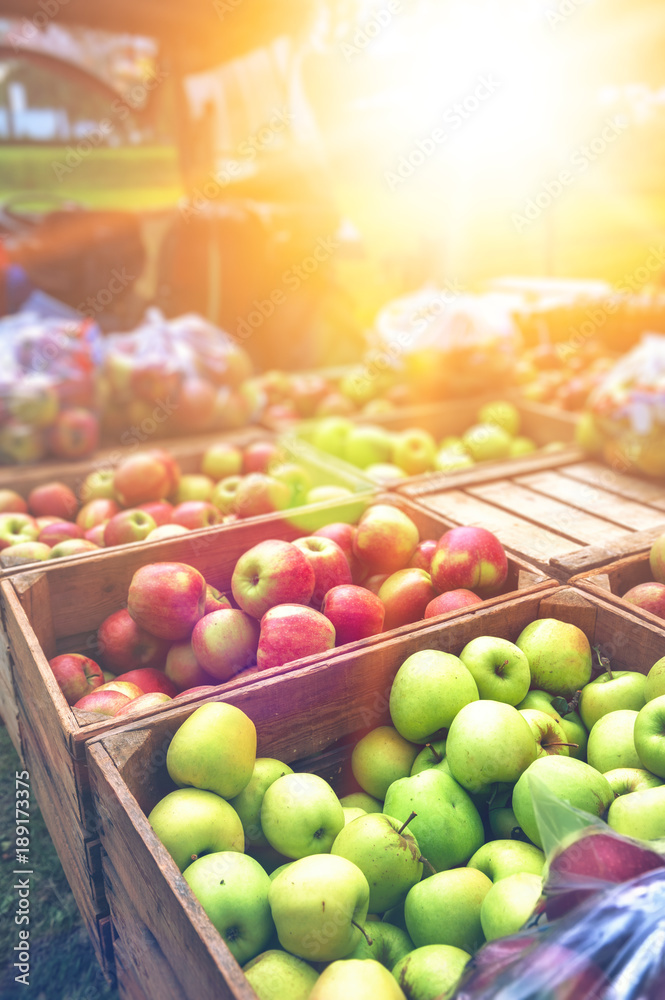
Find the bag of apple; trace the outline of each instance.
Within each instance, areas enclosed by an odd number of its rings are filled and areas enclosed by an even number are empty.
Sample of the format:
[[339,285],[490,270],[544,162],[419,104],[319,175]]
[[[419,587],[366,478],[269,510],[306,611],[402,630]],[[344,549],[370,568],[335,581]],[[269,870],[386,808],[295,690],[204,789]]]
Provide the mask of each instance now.
[[66,459],[85,458],[97,448],[99,436],[97,375],[99,364],[101,336],[98,326],[89,318],[69,318],[41,315],[30,310],[0,319],[0,464],[37,462],[49,456]]
[[647,1000],[661,1000],[665,995],[665,822],[662,841],[643,842],[618,834],[604,822],[567,804],[548,789],[541,777],[529,778],[537,823],[547,857],[542,896],[530,920],[520,932],[485,944],[470,961],[453,1000]]

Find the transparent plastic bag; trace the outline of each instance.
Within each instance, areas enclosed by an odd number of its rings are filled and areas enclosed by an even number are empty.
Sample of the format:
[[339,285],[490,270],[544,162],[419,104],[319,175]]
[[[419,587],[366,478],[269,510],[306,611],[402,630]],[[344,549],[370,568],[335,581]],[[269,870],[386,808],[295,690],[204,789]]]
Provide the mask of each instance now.
[[617,834],[601,821],[575,809],[553,795],[542,781],[532,782],[532,792],[539,829],[547,857],[543,894],[530,922],[517,934],[485,944],[471,960],[454,1000],[662,1000],[665,995],[665,845],[661,842],[642,843]]

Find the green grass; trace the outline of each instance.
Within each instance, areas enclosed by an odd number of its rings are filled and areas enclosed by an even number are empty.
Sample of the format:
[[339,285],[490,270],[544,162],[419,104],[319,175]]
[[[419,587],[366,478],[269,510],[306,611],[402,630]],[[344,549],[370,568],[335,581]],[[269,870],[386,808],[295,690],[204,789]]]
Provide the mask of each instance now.
[[14,981],[12,949],[18,941],[18,928],[13,921],[17,900],[12,873],[15,854],[15,772],[23,769],[4,726],[0,726],[0,856],[2,860],[3,877],[0,892],[0,938],[4,945],[0,962],[0,997],[4,1000],[13,1000],[20,997],[35,1000],[117,1000],[118,993],[108,986],[99,967],[58,858],[33,795],[31,802],[30,866],[35,873],[32,878],[30,901],[30,944],[31,958],[30,983],[28,988]]

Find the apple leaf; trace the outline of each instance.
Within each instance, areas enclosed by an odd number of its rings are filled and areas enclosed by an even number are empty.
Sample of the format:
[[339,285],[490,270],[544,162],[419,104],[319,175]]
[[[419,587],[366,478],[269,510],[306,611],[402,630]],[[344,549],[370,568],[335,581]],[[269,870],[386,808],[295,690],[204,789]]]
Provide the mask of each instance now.
[[555,711],[561,716],[566,715],[569,711],[569,705],[566,699],[561,696],[557,696],[552,700],[551,704]]

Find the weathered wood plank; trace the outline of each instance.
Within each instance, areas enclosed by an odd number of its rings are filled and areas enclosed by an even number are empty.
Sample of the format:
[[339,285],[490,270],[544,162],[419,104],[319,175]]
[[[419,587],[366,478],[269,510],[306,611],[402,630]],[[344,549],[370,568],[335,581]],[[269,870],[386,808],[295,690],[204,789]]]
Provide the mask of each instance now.
[[597,516],[621,526],[639,531],[661,526],[665,531],[665,514],[650,507],[602,489],[591,483],[583,483],[554,472],[544,472],[516,478],[515,482],[539,493],[570,505],[584,511],[590,511]]

